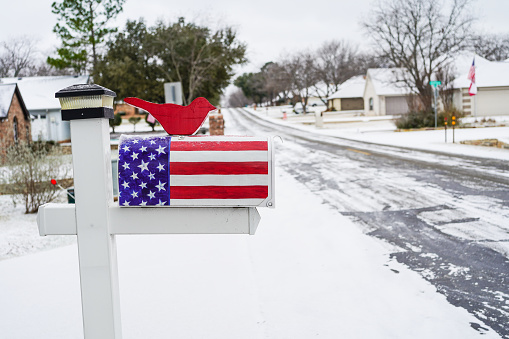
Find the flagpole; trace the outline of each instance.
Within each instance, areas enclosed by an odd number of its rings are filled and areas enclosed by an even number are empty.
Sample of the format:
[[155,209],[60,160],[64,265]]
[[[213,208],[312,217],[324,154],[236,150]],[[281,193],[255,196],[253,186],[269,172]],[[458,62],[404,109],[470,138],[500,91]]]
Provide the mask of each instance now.
[[474,117],[477,117],[477,100],[478,92],[474,97]]

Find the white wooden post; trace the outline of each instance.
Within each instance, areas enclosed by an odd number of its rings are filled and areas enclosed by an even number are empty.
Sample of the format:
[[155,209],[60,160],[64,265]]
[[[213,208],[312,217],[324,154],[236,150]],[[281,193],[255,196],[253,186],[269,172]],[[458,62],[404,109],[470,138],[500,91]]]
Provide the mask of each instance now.
[[75,193],[76,201],[76,224],[81,286],[83,319],[85,338],[103,339],[121,339],[121,329],[117,263],[115,243],[115,235],[110,234],[109,215],[109,206],[113,203],[109,131],[108,119],[102,118],[94,119],[71,120],[72,151],[73,157]]

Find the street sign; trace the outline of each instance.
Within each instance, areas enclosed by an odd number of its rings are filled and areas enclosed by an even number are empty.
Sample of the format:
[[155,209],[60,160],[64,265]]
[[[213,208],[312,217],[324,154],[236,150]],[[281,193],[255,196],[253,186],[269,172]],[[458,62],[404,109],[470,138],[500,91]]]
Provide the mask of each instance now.
[[208,207],[215,206],[256,207],[274,207],[274,150],[271,137],[193,136],[183,136],[177,137],[167,136],[147,137],[122,135],[120,139],[119,150],[119,205],[125,207]]
[[171,83],[164,83],[165,102],[180,105],[182,105],[183,102],[182,97],[182,86],[181,82],[173,82]]
[[441,85],[441,81],[430,81],[429,84],[434,87],[436,87],[440,85]]

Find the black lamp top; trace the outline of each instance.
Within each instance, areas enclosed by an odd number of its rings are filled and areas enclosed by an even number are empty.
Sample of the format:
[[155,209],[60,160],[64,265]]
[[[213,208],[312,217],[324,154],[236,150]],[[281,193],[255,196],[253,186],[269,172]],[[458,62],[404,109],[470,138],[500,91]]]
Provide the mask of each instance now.
[[68,97],[77,97],[97,95],[105,95],[115,97],[116,93],[104,87],[94,84],[93,85],[87,84],[76,84],[78,85],[73,85],[65,88],[55,93],[55,98]]

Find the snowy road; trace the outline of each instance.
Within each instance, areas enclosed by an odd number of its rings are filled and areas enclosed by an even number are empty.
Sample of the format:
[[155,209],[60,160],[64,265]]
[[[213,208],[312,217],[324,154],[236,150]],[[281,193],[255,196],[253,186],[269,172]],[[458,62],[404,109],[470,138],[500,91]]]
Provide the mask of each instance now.
[[261,121],[242,110],[225,110],[225,118],[229,134],[279,134],[285,142],[278,145],[277,156],[278,164],[304,184],[324,201],[363,227],[365,233],[384,240],[395,246],[392,257],[419,273],[445,295],[450,303],[464,308],[490,326],[502,336],[509,338],[509,260],[509,172],[504,161],[450,156],[443,154],[382,146],[332,137],[318,136]]

